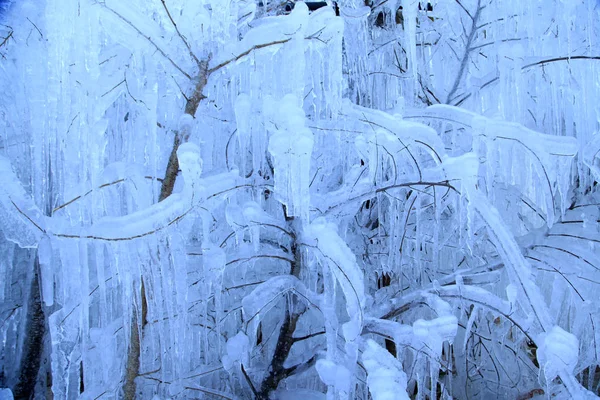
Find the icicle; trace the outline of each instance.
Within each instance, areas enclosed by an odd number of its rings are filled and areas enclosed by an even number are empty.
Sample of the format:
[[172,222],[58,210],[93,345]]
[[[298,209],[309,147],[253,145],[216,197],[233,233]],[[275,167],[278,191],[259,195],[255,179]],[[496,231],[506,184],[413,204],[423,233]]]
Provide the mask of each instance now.
[[312,132],[305,127],[304,112],[297,105],[298,101],[294,96],[288,95],[283,98],[279,107],[278,117],[272,114],[276,128],[272,129],[273,133],[269,141],[269,151],[274,158],[275,178],[275,192],[287,207],[288,216],[296,216],[301,217],[303,221],[308,221],[308,216],[310,197],[309,191],[310,175],[310,162],[314,141]]
[[[418,0],[402,0],[403,13],[405,28],[405,37],[407,42],[408,54],[408,58],[409,62],[408,67],[414,82],[418,82],[418,67],[416,47],[416,26],[417,22]],[[412,96],[416,96],[416,93],[411,93]],[[414,89],[416,91],[416,85]]]
[[253,142],[252,137],[251,122],[252,118],[251,111],[251,100],[249,95],[242,93],[237,98],[235,102],[235,113],[237,125],[237,136],[240,148],[241,166],[240,164],[242,175],[244,176],[248,175],[246,158],[250,148],[250,143]]
[[38,256],[41,272],[41,281],[42,297],[45,304],[48,307],[52,306],[54,302],[54,272],[52,268],[53,262],[52,251],[52,247],[50,239],[48,236],[44,236],[38,246]]

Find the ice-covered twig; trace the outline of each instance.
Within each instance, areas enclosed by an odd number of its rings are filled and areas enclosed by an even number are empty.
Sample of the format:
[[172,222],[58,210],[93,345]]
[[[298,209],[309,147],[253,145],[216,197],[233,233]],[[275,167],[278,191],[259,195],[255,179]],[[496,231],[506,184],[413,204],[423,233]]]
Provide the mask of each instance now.
[[141,36],[144,38],[164,57],[180,72],[184,75],[187,79],[192,80],[191,74],[189,74],[182,68],[153,40],[152,36],[144,34],[135,24],[118,12],[104,3],[103,6],[133,29]]
[[465,73],[470,54],[472,50],[471,46],[475,38],[475,34],[478,28],[477,24],[483,8],[481,5],[481,0],[477,0],[477,7],[474,15],[469,15],[472,21],[471,28],[465,45],[465,49],[458,72],[452,87],[446,99],[446,103],[449,103],[455,99],[455,94]]
[[284,39],[267,43],[259,44],[253,46],[247,50],[231,58],[221,62],[208,70],[209,74],[211,74],[216,71],[226,66],[231,63],[235,62],[251,53],[256,50],[289,42],[293,38],[287,38],[289,39]]
[[191,47],[188,42],[182,34],[179,29],[176,23],[172,17],[170,12],[166,4],[165,0],[161,0],[163,7],[177,34],[184,44],[188,50],[190,55],[199,67],[201,66],[201,62],[200,61],[194,53],[191,48]]

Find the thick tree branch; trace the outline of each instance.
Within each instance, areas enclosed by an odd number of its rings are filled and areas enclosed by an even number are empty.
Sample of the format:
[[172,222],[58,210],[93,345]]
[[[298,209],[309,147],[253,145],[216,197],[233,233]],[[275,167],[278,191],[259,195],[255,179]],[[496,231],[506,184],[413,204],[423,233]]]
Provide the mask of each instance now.
[[174,138],[173,146],[171,152],[164,177],[162,182],[160,195],[159,196],[159,202],[162,201],[172,194],[176,179],[179,168],[179,165],[177,155],[177,151],[181,143],[181,139],[177,133]]
[[284,363],[288,356],[294,343],[293,332],[295,331],[298,320],[301,314],[297,309],[290,314],[289,309],[281,326],[278,339],[267,375],[261,384],[260,389],[256,398],[259,400],[268,400],[271,392],[277,389],[279,383],[289,375],[284,367]]
[[[172,194],[179,168],[179,165],[177,157],[177,151],[182,142],[186,142],[189,137],[180,137],[180,133],[178,131],[174,138],[173,147],[168,161],[164,179],[162,183],[161,190],[159,198],[159,202],[163,200]],[[194,117],[199,105],[200,101],[205,98],[202,92],[207,83],[208,75],[208,65],[210,58],[203,60],[199,63],[199,71],[196,80],[197,83],[191,96],[187,98],[184,113]]]
[[[263,379],[257,397],[258,400],[268,400],[271,392],[277,389],[279,383],[290,375],[291,373],[284,365],[293,345],[297,340],[293,337],[298,320],[306,308],[301,302],[295,302],[292,312],[289,308],[286,312],[284,321],[280,328],[278,338],[268,372],[267,376]],[[292,250],[295,258],[291,263],[291,274],[299,279],[302,258],[301,257],[300,248],[294,239]],[[292,230],[295,222],[292,218],[286,218],[289,222]]]
[[135,311],[131,321],[130,336],[129,349],[127,357],[127,361],[125,375],[125,382],[123,386],[123,395],[125,400],[134,400],[136,396],[136,388],[135,379],[138,375],[140,364],[140,337],[138,329],[138,317]]

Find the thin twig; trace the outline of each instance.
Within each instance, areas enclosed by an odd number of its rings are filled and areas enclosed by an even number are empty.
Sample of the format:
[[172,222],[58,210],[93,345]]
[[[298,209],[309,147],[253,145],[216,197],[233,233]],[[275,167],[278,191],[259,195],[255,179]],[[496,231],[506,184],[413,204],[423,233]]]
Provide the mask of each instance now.
[[201,63],[200,61],[193,52],[188,42],[179,30],[177,25],[171,15],[170,12],[167,7],[165,0],[161,0],[161,2],[170,20],[176,31],[176,32],[184,44],[187,48],[191,57],[192,57],[198,66],[200,67]]
[[41,38],[45,38],[44,37],[42,33],[35,23],[33,23],[27,16],[26,18],[35,28],[38,32],[40,34]]
[[600,56],[585,56],[582,55],[578,56],[571,56],[559,57],[543,60],[529,64],[526,65],[522,67],[523,70],[526,69],[530,68],[534,66],[543,65],[555,62],[575,60],[581,60],[579,59],[588,60],[600,60]]
[[[150,235],[159,232],[176,223],[185,217],[194,208],[190,208],[185,212],[181,215],[175,218],[163,226],[157,228],[143,233],[127,237],[113,237],[113,238],[101,236],[89,235],[83,235],[63,234],[57,233],[52,235],[60,238],[77,239],[85,239],[107,241],[112,242],[127,241],[136,239]],[[40,230],[42,229],[36,225]],[[34,222],[30,220],[31,222],[35,224]],[[44,233],[46,232],[42,230]]]
[[233,62],[235,62],[251,53],[252,51],[268,47],[275,45],[283,44],[289,42],[293,38],[285,39],[268,43],[256,45],[234,57],[228,60],[224,61],[216,66],[208,70],[209,75]]
[[258,394],[256,389],[253,383],[247,373],[245,369],[243,364],[241,364],[241,370],[255,398]]
[[0,44],[0,47],[4,46],[7,42],[13,35],[13,32],[15,31],[10,31],[9,33]]
[[131,27],[141,36],[145,38],[148,42],[152,44],[157,51],[164,57],[179,71],[187,78],[190,80],[193,78],[179,66],[173,60],[170,56],[157,45],[151,37],[146,35],[130,21],[113,9],[104,4],[106,8]]
[[472,20],[474,20],[474,18],[470,12],[468,11],[460,1],[461,0],[455,0],[458,5],[459,3],[459,5],[464,11],[471,19]]
[[[63,204],[54,208],[52,211],[53,213],[65,207],[82,198],[87,196],[92,193],[94,189],[92,189],[81,195],[79,195]],[[112,182],[103,184],[97,187],[95,190],[97,190],[117,184],[126,181],[126,177]],[[143,178],[151,180],[156,180],[162,183],[162,179],[150,176],[146,176]]]
[[455,79],[455,81],[447,97],[446,102],[448,104],[454,99],[454,95],[458,88],[462,78],[465,72],[471,51],[471,45],[475,37],[475,34],[477,30],[477,23],[481,13],[482,8],[481,5],[481,0],[477,0],[477,8],[474,16],[471,17],[472,21],[471,31],[470,32],[465,45],[465,50],[461,62],[458,73]]
[[46,233],[46,231],[41,227],[26,214],[16,205],[12,199],[10,199],[11,202],[16,209],[21,214],[28,220],[39,230],[44,233]]

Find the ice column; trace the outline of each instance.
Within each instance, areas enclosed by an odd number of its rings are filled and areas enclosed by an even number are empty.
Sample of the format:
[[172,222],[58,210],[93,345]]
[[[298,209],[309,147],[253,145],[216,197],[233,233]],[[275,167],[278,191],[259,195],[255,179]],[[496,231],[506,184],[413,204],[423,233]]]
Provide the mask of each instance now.
[[[275,192],[282,203],[286,205],[287,216],[301,217],[304,221],[308,221],[309,203],[310,198],[309,191],[309,183],[310,161],[314,142],[313,133],[305,125],[305,117],[304,112],[300,106],[301,102],[294,95],[286,95],[277,107],[275,102],[267,101],[264,106],[272,109],[269,113],[272,120],[269,129],[272,133],[270,139],[268,149],[273,158],[275,182]],[[275,106],[278,112],[273,113]]]

